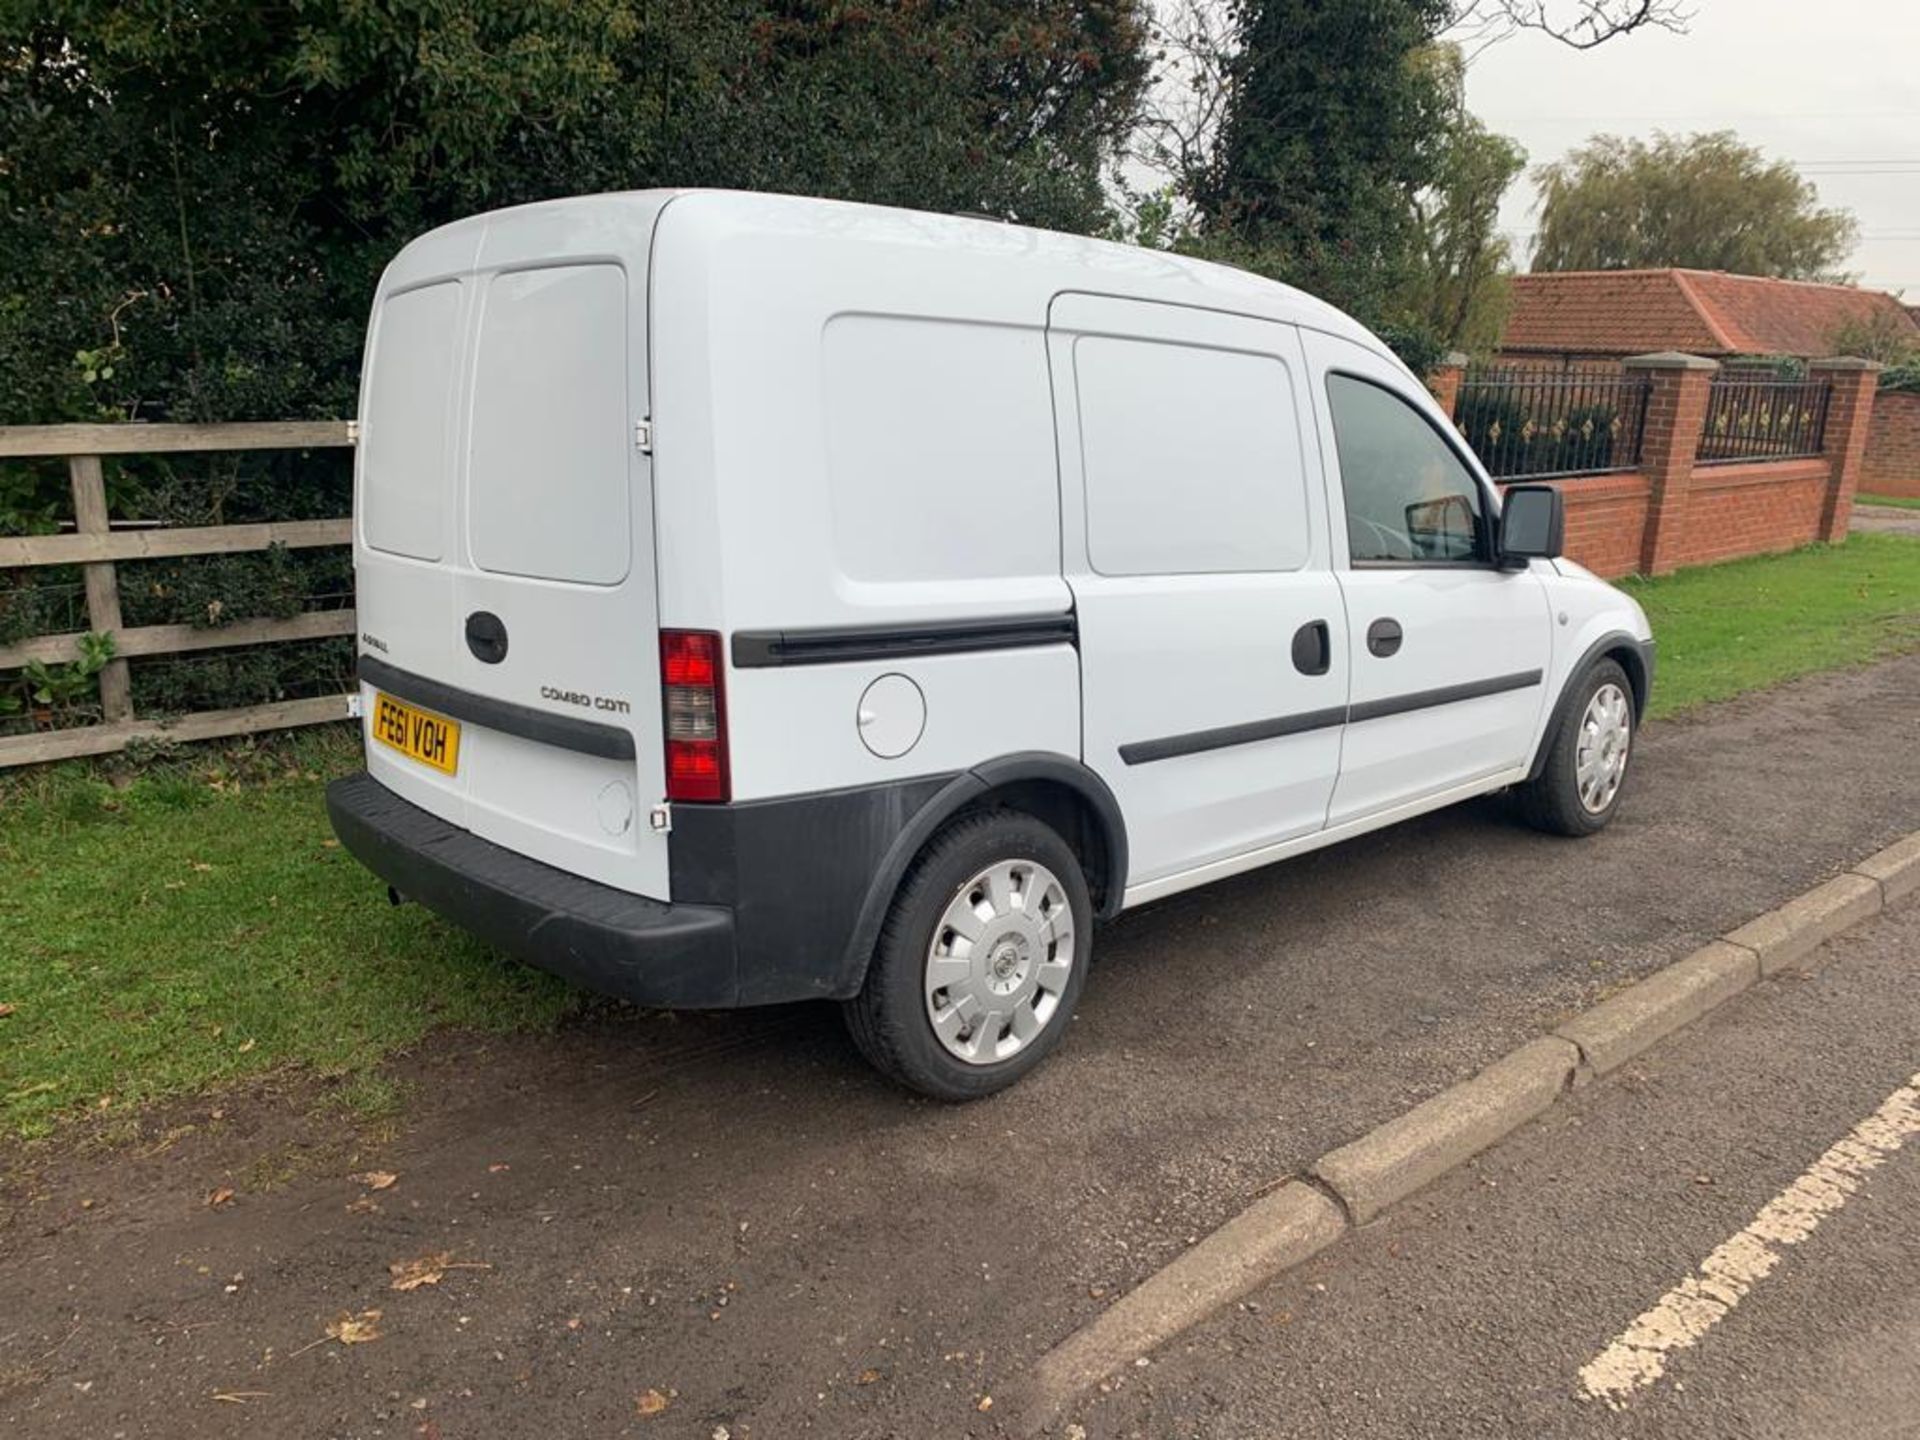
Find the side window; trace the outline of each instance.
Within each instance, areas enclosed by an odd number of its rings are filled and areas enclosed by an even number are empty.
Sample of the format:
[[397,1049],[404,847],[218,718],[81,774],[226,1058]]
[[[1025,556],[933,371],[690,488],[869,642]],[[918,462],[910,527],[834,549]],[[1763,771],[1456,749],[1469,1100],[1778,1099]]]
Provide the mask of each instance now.
[[1345,498],[1351,559],[1356,562],[1419,563],[1474,563],[1483,558],[1484,508],[1479,485],[1420,412],[1383,386],[1335,372],[1326,379]]
[[1088,336],[1075,341],[1074,358],[1085,479],[1089,554],[1094,570],[1111,576],[1290,571],[1303,567],[1311,550],[1304,465],[1289,369],[1276,356],[1157,341]]

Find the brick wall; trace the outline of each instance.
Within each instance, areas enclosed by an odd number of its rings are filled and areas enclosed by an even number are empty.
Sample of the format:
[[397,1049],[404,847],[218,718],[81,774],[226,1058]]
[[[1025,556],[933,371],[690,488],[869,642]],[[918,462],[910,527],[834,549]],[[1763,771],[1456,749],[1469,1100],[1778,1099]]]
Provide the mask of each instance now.
[[1799,461],[1729,464],[1698,467],[1693,472],[1688,509],[1674,558],[1679,566],[1707,564],[1741,556],[1792,549],[1821,539],[1821,519],[1832,468],[1825,459]]
[[1882,390],[1875,398],[1859,490],[1875,494],[1920,498],[1920,393]]
[[[1854,490],[1920,495],[1920,395],[1875,395],[1876,366],[1847,358],[1812,362],[1811,372],[1833,385],[1823,454],[1808,459],[1701,465],[1695,459],[1716,364],[1677,354],[1660,354],[1625,361],[1628,371],[1647,375],[1650,388],[1638,470],[1552,480],[1566,500],[1566,555],[1606,578],[1666,571],[1844,538]],[[1458,392],[1458,377],[1436,372],[1429,383],[1445,403]],[[1868,481],[1870,435],[1882,438],[1873,457],[1883,467]],[[1883,419],[1880,408],[1890,399],[1900,402],[1892,419]],[[1896,488],[1903,467],[1908,489]]]
[[1563,493],[1566,515],[1566,555],[1604,578],[1616,578],[1637,571],[1646,526],[1651,486],[1646,474],[1630,472],[1573,478],[1550,482]]

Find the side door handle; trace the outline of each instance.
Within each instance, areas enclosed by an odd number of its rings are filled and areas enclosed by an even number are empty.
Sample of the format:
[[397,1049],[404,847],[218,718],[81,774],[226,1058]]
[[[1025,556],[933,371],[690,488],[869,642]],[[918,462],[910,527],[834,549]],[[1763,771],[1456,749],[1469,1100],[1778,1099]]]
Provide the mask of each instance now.
[[1375,657],[1386,658],[1398,653],[1404,638],[1402,629],[1397,621],[1384,617],[1371,622],[1367,631],[1367,647]]
[[1325,675],[1329,672],[1331,660],[1330,629],[1326,620],[1316,620],[1303,625],[1295,632],[1291,647],[1292,663],[1300,673],[1311,676]]

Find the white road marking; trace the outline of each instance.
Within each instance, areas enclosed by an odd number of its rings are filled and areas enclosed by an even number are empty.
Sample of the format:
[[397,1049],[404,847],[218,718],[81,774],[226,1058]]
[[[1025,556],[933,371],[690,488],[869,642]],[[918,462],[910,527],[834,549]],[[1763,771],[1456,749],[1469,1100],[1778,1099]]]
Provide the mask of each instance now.
[[1805,1240],[1826,1216],[1840,1209],[1868,1173],[1880,1166],[1920,1129],[1920,1074],[1915,1075],[1764,1207],[1746,1227],[1711,1253],[1695,1273],[1686,1277],[1579,1372],[1585,1393],[1617,1408],[1633,1393],[1661,1377],[1669,1354],[1693,1346],[1781,1261],[1781,1250]]

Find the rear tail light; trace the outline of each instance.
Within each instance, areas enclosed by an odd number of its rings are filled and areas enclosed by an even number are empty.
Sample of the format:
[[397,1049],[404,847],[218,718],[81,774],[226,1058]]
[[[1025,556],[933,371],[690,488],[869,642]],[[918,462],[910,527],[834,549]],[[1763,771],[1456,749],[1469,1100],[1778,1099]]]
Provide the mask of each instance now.
[[669,801],[726,802],[730,796],[721,642],[719,634],[703,631],[667,630],[661,631],[661,663],[665,729],[666,797]]

